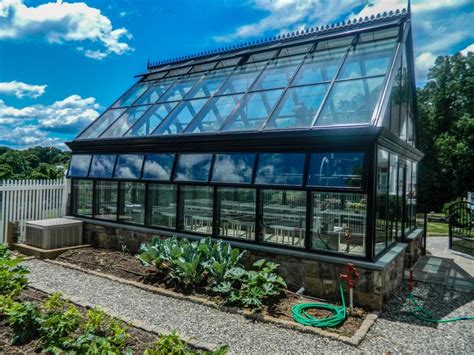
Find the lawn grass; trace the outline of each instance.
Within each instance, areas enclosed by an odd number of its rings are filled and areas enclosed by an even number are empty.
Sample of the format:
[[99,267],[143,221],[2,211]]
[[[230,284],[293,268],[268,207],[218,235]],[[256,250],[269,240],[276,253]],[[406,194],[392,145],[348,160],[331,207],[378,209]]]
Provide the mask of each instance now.
[[449,230],[449,224],[445,223],[433,222],[428,222],[427,225],[427,235],[430,236],[448,236]]

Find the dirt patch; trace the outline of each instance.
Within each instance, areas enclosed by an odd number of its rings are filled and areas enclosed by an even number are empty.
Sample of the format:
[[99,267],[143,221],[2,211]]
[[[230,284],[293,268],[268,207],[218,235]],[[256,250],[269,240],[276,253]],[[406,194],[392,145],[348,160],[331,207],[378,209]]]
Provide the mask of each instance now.
[[[37,345],[38,340],[34,339],[27,344],[19,345],[11,345],[12,334],[6,318],[0,316],[0,349],[2,353],[42,353],[41,349],[37,349],[38,343]],[[133,327],[129,327],[127,331],[130,336],[127,340],[127,347],[134,353],[142,353],[147,348],[152,347],[157,338],[156,334],[149,333],[143,330]],[[43,302],[50,296],[48,294],[31,288],[25,288],[17,299],[19,301],[27,301],[37,304],[42,310],[43,306]],[[85,314],[87,310],[81,306],[76,306],[81,313]]]
[[[114,251],[104,249],[88,248],[71,250],[61,255],[57,258],[60,261],[73,264],[86,269],[98,271],[118,277],[139,282],[150,284],[154,286],[168,289],[185,294],[189,294],[219,303],[223,303],[224,300],[212,293],[209,289],[203,288],[195,290],[183,289],[179,289],[175,287],[167,281],[163,274],[157,273],[155,268],[147,267],[141,264],[139,260],[134,256],[124,252]],[[271,304],[263,307],[262,313],[279,319],[293,322],[292,306],[298,303],[304,303],[325,302],[324,300],[298,295],[288,290],[282,297]],[[327,328],[326,331],[349,337],[353,336],[360,327],[368,313],[360,308],[355,308],[342,325],[336,328]],[[319,318],[324,318],[331,314],[329,311],[313,309],[309,313],[313,316]]]

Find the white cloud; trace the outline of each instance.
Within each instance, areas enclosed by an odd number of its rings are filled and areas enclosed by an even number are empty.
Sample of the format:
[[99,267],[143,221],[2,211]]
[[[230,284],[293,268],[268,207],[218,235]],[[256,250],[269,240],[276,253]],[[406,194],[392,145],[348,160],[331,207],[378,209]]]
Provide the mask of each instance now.
[[132,38],[131,34],[124,28],[114,29],[110,20],[102,14],[100,10],[89,6],[83,2],[71,3],[61,1],[45,3],[36,7],[29,7],[23,3],[23,0],[0,0],[0,39],[24,39],[41,38],[50,43],[59,44],[66,42],[87,42],[87,46],[93,46],[82,52],[87,56],[95,59],[102,59],[111,54],[121,55],[134,50],[124,41]]
[[32,98],[37,98],[44,94],[47,85],[33,85],[21,82],[15,81],[9,82],[0,82],[0,94],[7,95],[13,95],[19,98],[29,97]]
[[426,78],[426,76],[429,70],[434,64],[437,57],[436,55],[435,55],[431,52],[425,52],[416,57],[415,63],[416,71],[416,77],[421,78]]
[[472,43],[462,50],[460,52],[462,55],[467,56],[468,53],[470,52],[474,53],[474,43]]
[[5,144],[16,147],[38,145],[60,145],[62,140],[53,136],[57,134],[76,135],[99,115],[98,110],[100,106],[93,97],[83,98],[78,95],[72,95],[62,100],[57,101],[49,105],[33,105],[20,108],[7,105],[4,101],[0,99],[0,144]]
[[280,32],[286,29],[293,31],[303,27],[307,23],[317,25],[326,24],[334,21],[339,18],[342,14],[350,12],[354,7],[363,4],[363,0],[354,1],[352,0],[328,1],[318,0],[278,0],[274,1],[270,0],[253,0],[253,7],[259,10],[267,12],[266,16],[257,22],[241,26],[231,33],[213,37],[216,42],[230,42],[243,39],[255,37],[261,37],[270,31],[276,31]]

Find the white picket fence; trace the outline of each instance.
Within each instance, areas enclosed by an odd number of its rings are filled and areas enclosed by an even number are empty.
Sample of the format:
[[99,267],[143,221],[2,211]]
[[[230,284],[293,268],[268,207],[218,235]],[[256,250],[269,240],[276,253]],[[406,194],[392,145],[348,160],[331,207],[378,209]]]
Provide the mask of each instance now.
[[0,243],[5,242],[8,229],[8,223],[14,221],[18,221],[20,228],[20,241],[24,237],[26,221],[60,217],[66,215],[67,193],[67,179],[58,179],[56,180],[0,180]]

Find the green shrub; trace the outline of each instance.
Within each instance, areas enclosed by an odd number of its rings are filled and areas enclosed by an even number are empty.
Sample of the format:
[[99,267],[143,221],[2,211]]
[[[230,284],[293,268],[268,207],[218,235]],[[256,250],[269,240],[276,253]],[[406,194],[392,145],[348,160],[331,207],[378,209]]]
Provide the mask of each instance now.
[[[167,335],[160,335],[153,349],[146,349],[143,355],[190,355],[197,354],[197,352],[193,351],[187,347],[186,343],[182,341],[178,334],[174,330],[171,334]],[[214,351],[207,352],[203,352],[200,354],[209,355],[226,355],[228,351],[228,347],[224,346]]]
[[12,344],[23,344],[30,340],[39,333],[42,321],[39,308],[35,304],[28,302],[19,303],[17,302],[12,302],[4,311],[8,318],[8,322],[13,332]]
[[12,258],[9,250],[4,245],[0,245],[0,295],[10,294],[14,296],[18,294],[25,287],[27,283],[27,279],[26,275],[30,272],[23,266],[19,264],[24,260],[20,258]]
[[99,307],[95,307],[87,311],[87,320],[84,325],[85,332],[97,334],[103,333],[105,332],[104,328],[104,324],[107,318],[107,316],[103,310]]
[[248,271],[240,267],[236,267],[228,271],[225,276],[225,281],[213,288],[215,291],[226,296],[228,303],[235,304],[254,309],[259,309],[262,307],[264,300],[280,295],[287,286],[282,277],[275,273],[278,268],[278,264],[262,259],[255,262],[252,266],[257,269]]

